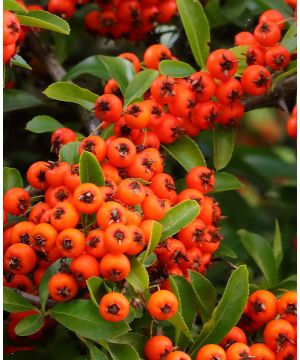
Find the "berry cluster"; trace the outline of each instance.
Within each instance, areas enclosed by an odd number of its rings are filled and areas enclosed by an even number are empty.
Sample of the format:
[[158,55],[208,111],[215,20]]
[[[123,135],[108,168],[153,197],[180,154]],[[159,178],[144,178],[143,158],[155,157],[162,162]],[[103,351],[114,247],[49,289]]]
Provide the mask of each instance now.
[[[26,34],[29,30],[29,28],[25,26],[21,26],[19,21],[16,15],[12,11],[5,10],[3,13],[3,63],[5,64],[9,62],[11,58],[13,58],[18,51],[20,46],[24,40],[26,36]],[[28,11],[33,10],[44,10],[40,5],[27,5],[21,0],[17,0],[18,3]]]
[[5,10],[3,13],[3,62],[6,63],[14,56],[17,50],[17,43],[19,39],[21,30],[21,26],[19,21],[17,17],[13,12]]
[[[277,300],[273,293],[265,290],[261,290],[253,292],[248,300],[246,308],[239,325],[232,328],[219,345],[213,344],[208,344],[199,349],[196,355],[196,360],[248,360],[252,359],[263,360],[296,360],[297,356],[296,343],[297,301],[297,296],[296,292],[288,291]],[[190,356],[184,352],[178,350],[167,336],[161,335],[157,335],[150,338],[146,343],[144,349],[144,354],[147,360],[191,360]],[[257,339],[252,332],[264,327],[262,338]],[[252,320],[245,326],[245,317]]]
[[[71,165],[62,161],[39,161],[32,164],[27,171],[27,181],[38,193],[38,204],[24,188],[12,188],[4,194],[4,224],[8,215],[23,216],[24,220],[4,230],[4,256],[5,286],[11,287],[30,293],[35,293],[47,268],[58,259],[71,259],[70,264],[63,260],[60,271],[51,277],[48,284],[50,297],[54,300],[61,302],[88,295],[86,280],[94,276],[100,276],[121,286],[131,270],[129,256],[137,256],[146,248],[150,238],[153,221],[160,221],[169,209],[181,202],[188,199],[196,200],[201,206],[201,210],[197,218],[173,237],[161,242],[155,250],[158,259],[149,269],[150,280],[153,285],[161,284],[163,290],[154,293],[145,306],[154,318],[160,320],[169,318],[177,311],[178,305],[177,299],[169,289],[167,279],[170,274],[179,274],[188,278],[188,268],[204,273],[222,238],[217,227],[221,213],[218,204],[206,194],[214,189],[215,177],[213,171],[203,166],[195,167],[188,172],[186,179],[187,189],[176,193],[174,179],[164,171],[164,161],[159,148],[159,139],[154,146],[151,141],[145,141],[145,135],[142,130],[139,134],[141,141],[134,141],[117,133],[105,141],[100,136],[90,135],[82,140],[79,147],[80,155],[84,151],[92,153],[101,166],[105,180],[105,186],[97,186],[92,183],[81,183],[79,173],[79,164]],[[118,292],[112,292],[102,298],[99,305],[99,311],[103,318],[109,321],[120,321],[128,315],[129,303],[126,297]],[[71,129],[61,128],[53,133],[51,139],[52,151],[57,153],[61,145],[76,140],[76,135]],[[100,98],[97,102],[96,112],[107,122],[118,119],[115,105],[111,110]],[[94,219],[87,228],[82,217],[93,215]],[[124,117],[135,122],[135,117],[127,110]],[[122,107],[121,100],[114,95],[110,95]],[[106,111],[99,110],[98,103]],[[166,307],[162,304],[164,298]]]
[[[245,93],[254,96],[265,94],[269,90],[272,80],[271,72],[282,71],[290,62],[290,53],[280,45],[275,45],[280,39],[280,27],[275,22],[267,21],[270,17],[278,22],[282,21],[282,15],[273,9],[263,13],[254,34],[244,32],[237,34],[235,40],[238,45],[249,45],[246,55],[248,65],[239,79],[236,73],[238,68],[238,60],[232,51],[224,49],[219,49],[211,53],[207,60],[206,67],[207,71],[199,71],[185,78],[173,78],[169,76],[159,75],[152,83],[149,92],[145,94],[145,101],[129,105],[122,114],[122,99],[118,85],[115,80],[109,80],[104,89],[104,94],[98,98],[95,107],[96,116],[104,126],[111,122],[115,122],[115,134],[129,136],[134,142],[135,138],[140,138],[143,130],[146,143],[149,138],[156,143],[172,143],[185,132],[190,136],[196,136],[200,131],[212,129],[219,123],[223,126],[237,125],[244,114],[244,107],[241,101]],[[160,61],[168,59],[176,59],[165,45],[157,44],[147,48],[144,54],[144,63],[147,68],[158,70]],[[132,53],[124,53],[119,56],[132,62],[136,71],[140,71],[141,64],[138,58]],[[268,41],[268,48],[263,47],[262,43],[266,44],[269,33],[266,28],[277,28],[279,37]],[[278,19],[273,18],[277,15]],[[262,35],[260,30],[264,31]]]
[[[176,0],[165,0],[161,1],[155,0],[128,0],[124,1],[118,0],[96,0],[99,10],[94,10],[88,13],[85,17],[84,23],[87,30],[95,34],[116,39],[123,37],[133,41],[141,40],[145,38],[147,34],[151,32],[158,24],[169,23],[173,17],[177,12]],[[92,2],[89,0],[49,0],[48,5],[48,11],[58,15],[65,19],[70,19],[74,14],[76,9],[76,5],[82,5]]]

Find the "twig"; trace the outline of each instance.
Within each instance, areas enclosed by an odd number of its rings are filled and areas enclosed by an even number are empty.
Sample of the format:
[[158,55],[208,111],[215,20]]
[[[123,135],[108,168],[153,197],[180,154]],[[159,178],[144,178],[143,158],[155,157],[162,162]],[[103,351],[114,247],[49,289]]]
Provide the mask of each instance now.
[[[13,289],[15,291],[32,304],[39,308],[41,307],[41,302],[40,297],[35,295],[24,292],[19,290]],[[57,304],[57,302],[53,300],[49,299],[47,299],[46,304],[46,308],[51,308]],[[12,288],[6,287],[5,288],[12,290]]]
[[296,98],[297,88],[297,74],[294,74],[278,83],[276,87],[271,91],[264,95],[258,96],[254,96],[247,98],[242,101],[245,107],[245,111],[249,111],[255,109],[265,107],[278,107],[286,111],[285,104],[291,100]]

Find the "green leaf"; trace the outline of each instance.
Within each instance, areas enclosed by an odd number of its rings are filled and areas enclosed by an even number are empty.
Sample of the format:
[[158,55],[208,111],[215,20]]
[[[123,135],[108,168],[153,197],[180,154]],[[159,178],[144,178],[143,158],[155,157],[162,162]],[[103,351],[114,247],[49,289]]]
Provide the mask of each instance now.
[[32,315],[30,315],[24,318],[16,325],[15,329],[16,335],[21,336],[26,336],[31,335],[35,333],[42,328],[44,324],[44,320],[43,316],[36,314]]
[[130,345],[126,344],[109,344],[109,350],[108,350],[113,360],[122,360],[126,359],[131,360],[140,360],[140,358],[137,351]]
[[238,178],[231,174],[224,172],[216,172],[215,177],[216,181],[215,182],[214,192],[216,193],[225,191],[242,189],[244,186],[240,181]]
[[12,312],[21,312],[29,310],[35,310],[39,310],[29,302],[15,291],[9,288],[5,287],[3,287],[3,308],[5,311]]
[[280,290],[278,289],[283,289],[287,290],[296,291],[297,289],[297,275],[295,274],[293,274],[280,282],[280,283],[268,289],[270,291],[275,292]]
[[58,129],[64,127],[64,126],[52,117],[45,115],[39,115],[37,116],[36,116],[26,124],[26,128],[24,129],[35,133],[40,133],[53,132]]
[[216,291],[214,287],[209,280],[199,273],[194,271],[189,270],[189,274],[192,288],[195,295],[190,298],[196,297],[198,309],[203,323],[205,323],[211,315],[215,306],[217,296]]
[[69,142],[61,147],[59,152],[59,156],[60,160],[71,164],[78,164],[79,160],[79,154],[78,149],[79,151],[80,142]]
[[199,335],[196,339],[189,352],[192,357],[194,357],[199,348],[207,344],[212,343],[218,344],[230,330],[233,326],[234,327],[240,318],[248,298],[249,287],[248,280],[248,272],[245,265],[241,265],[232,273],[224,291],[223,295],[217,307],[216,307],[208,321],[204,325]]
[[295,52],[297,48],[297,25],[295,21],[293,24],[286,33],[282,40],[280,44],[283,46],[291,53]]
[[233,127],[229,127],[225,128],[226,127],[217,126],[213,133],[213,138],[214,160],[214,165],[216,170],[220,170],[225,167],[229,162],[232,156],[234,148],[235,142],[235,130]]
[[262,10],[269,10],[270,8],[275,9],[281,13],[284,17],[285,18],[292,16],[292,9],[282,0],[256,0],[257,4],[262,6]]
[[276,218],[275,227],[274,237],[273,246],[273,252],[275,260],[277,266],[277,270],[279,268],[281,263],[283,259],[282,241],[280,227],[277,219]]
[[95,105],[98,95],[88,90],[71,83],[65,82],[57,82],[48,86],[43,93],[50,98],[55,100],[74,103],[80,105],[87,110],[92,111]]
[[134,256],[130,256],[130,263],[131,267],[130,268],[130,272],[126,279],[133,287],[136,291],[144,292],[149,286],[149,276],[147,270],[146,270],[144,265],[137,260]]
[[109,74],[118,84],[124,97],[128,85],[133,79],[135,75],[135,70],[133,64],[129,61],[125,59],[117,57],[105,56],[100,55],[98,58],[103,63]]
[[28,13],[27,9],[25,8],[21,5],[15,0],[4,0],[3,3],[3,10],[8,10],[20,13]]
[[196,302],[193,301],[194,297],[194,293],[192,288],[188,281],[182,276],[172,275],[169,279],[171,287],[179,302],[179,308],[178,310],[182,316],[188,328],[191,328],[195,318],[196,312]]
[[86,281],[87,287],[89,291],[91,299],[96,306],[98,307],[100,298],[102,293],[100,289],[101,286],[103,282],[103,278],[99,277],[93,276]]
[[91,153],[87,151],[83,151],[80,157],[79,162],[79,169],[80,179],[81,183],[92,183],[98,186],[103,186],[105,185],[105,181],[103,173],[101,168],[95,156]]
[[17,169],[8,167],[4,167],[3,170],[3,192],[5,193],[9,190],[14,187],[18,187],[23,188],[23,180],[20,173]]
[[196,142],[189,137],[185,135],[173,143],[166,145],[161,145],[175,160],[179,162],[186,171],[188,171],[197,166],[206,166],[206,162],[202,153]]
[[124,108],[138,98],[143,97],[144,93],[149,89],[153,81],[158,75],[158,71],[152,70],[145,70],[136,74],[130,82],[127,87],[124,96]]
[[13,89],[4,89],[3,94],[3,108],[4,112],[12,111],[17,110],[24,109],[37,106],[43,104],[43,102],[39,99],[32,95],[26,91]]
[[205,64],[209,53],[210,31],[209,24],[202,6],[199,1],[191,0],[177,0],[177,5],[180,17],[188,39],[190,47],[192,51],[196,62],[201,68],[205,68]]
[[83,300],[74,300],[67,303],[57,305],[48,311],[49,315],[68,329],[77,333],[81,336],[92,340],[97,341],[101,339],[108,340],[113,337],[120,336],[128,332],[130,328],[124,321],[116,323],[111,323],[104,320],[100,315],[98,310],[91,301]]
[[128,333],[119,337],[114,338],[109,341],[110,343],[121,344],[128,344],[132,346],[141,354],[143,354],[144,345],[148,339],[148,337],[139,333],[130,331],[132,332]]
[[114,135],[114,124],[110,124],[110,125],[106,127],[106,128],[101,131],[100,136],[101,138],[105,140],[111,136]]
[[198,215],[200,211],[199,204],[194,200],[184,200],[173,207],[169,210],[167,212],[163,218],[160,222],[163,228],[162,237],[161,235],[161,240],[163,240],[170,237],[178,232],[183,228],[190,224]]
[[245,46],[236,46],[232,48],[228,49],[229,50],[232,52],[233,52],[237,59],[238,63],[237,75],[238,74],[242,74],[245,69],[248,65],[247,66],[246,56],[245,56],[249,47],[248,45],[243,45]]
[[187,77],[191,75],[197,71],[192,67],[192,66],[187,63],[181,61],[173,60],[164,60],[160,62],[159,66],[159,70],[162,75],[170,76],[174,78],[178,78]]
[[100,61],[98,55],[94,55],[87,58],[80,62],[69,70],[65,75],[63,78],[63,81],[68,81],[78,77],[78,76],[87,74],[92,75],[100,79],[107,80],[109,80],[110,77],[105,66],[104,66],[103,62]]
[[49,30],[63,34],[68,35],[70,32],[70,28],[68,23],[60,17],[43,10],[33,10],[35,11],[30,11],[25,15],[17,15],[21,25],[24,25],[32,27],[36,27]]
[[150,238],[143,258],[144,260],[143,261],[144,263],[147,258],[154,250],[158,244],[161,238],[162,230],[162,226],[159,222],[153,221],[152,227],[150,233]]
[[91,346],[89,347],[90,355],[91,360],[109,360],[109,359],[105,353],[95,346]]
[[182,315],[177,311],[169,320],[168,318],[168,322],[172,324],[176,330],[177,331],[183,334],[189,339],[191,339],[191,334],[189,329],[184,320]]
[[257,234],[249,232],[245,230],[239,230],[238,233],[241,239],[242,244],[261,270],[265,278],[267,285],[270,286],[275,285],[277,281],[277,268],[275,258],[270,244],[264,238]]
[[32,70],[31,66],[19,55],[17,54],[10,59],[10,63],[11,67],[13,65],[24,68],[28,70]]
[[223,256],[233,258],[235,259],[239,257],[238,256],[231,248],[232,247],[227,246],[224,242],[223,240],[220,244],[219,248],[217,250],[214,254],[217,256]]
[[56,261],[48,267],[42,278],[41,282],[39,286],[39,294],[42,311],[45,311],[45,308],[47,300],[49,296],[48,284],[50,280],[50,278],[58,272],[61,265],[61,260],[59,259]]

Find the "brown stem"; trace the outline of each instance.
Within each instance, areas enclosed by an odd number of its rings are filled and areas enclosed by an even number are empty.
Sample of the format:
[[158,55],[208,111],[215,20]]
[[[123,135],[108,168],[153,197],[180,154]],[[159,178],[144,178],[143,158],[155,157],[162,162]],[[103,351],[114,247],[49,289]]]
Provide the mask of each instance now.
[[297,87],[297,74],[294,74],[278,83],[276,87],[271,91],[264,95],[258,96],[249,97],[243,100],[243,103],[245,107],[245,111],[249,111],[254,109],[266,107],[278,107],[286,111],[287,109],[286,103],[292,99],[296,99]]
[[28,37],[28,42],[30,47],[33,52],[41,61],[44,64],[47,71],[52,80],[56,82],[61,80],[64,76],[66,72],[64,68],[61,65],[56,59],[54,53],[52,52],[50,47],[42,43],[38,35],[35,31],[31,31]]
[[[41,307],[41,303],[40,298],[41,297],[31,294],[18,290],[13,289],[15,290],[15,291],[32,304],[39,308]],[[56,305],[57,303],[56,301],[49,299],[48,299],[46,303],[46,308],[50,308]],[[6,286],[6,288],[11,290],[11,288],[7,288]]]

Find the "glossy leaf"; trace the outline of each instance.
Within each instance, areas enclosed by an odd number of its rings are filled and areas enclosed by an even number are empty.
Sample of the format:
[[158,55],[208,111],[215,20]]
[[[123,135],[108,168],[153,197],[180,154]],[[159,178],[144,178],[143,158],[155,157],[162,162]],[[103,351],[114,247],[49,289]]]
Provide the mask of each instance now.
[[216,295],[217,297],[216,291],[214,287],[208,279],[199,273],[194,271],[189,270],[189,274],[191,285],[195,295],[190,298],[195,297],[197,301],[197,305],[203,323],[205,323],[211,315],[215,306],[216,300]]
[[194,167],[199,166],[206,166],[206,162],[202,153],[196,142],[189,137],[185,135],[179,139],[171,144],[161,146],[175,159],[175,160],[179,162],[186,171],[188,171]]
[[100,79],[107,80],[109,80],[110,77],[106,68],[97,55],[93,55],[83,60],[77,64],[68,71],[63,78],[63,81],[68,81],[78,77],[79,76],[89,74],[87,75],[92,75]]
[[182,315],[177,311],[169,320],[168,318],[168,322],[172,324],[178,333],[182,333],[183,334],[189,339],[191,339],[191,334],[189,329],[184,320]]
[[79,160],[79,154],[78,149],[79,151],[80,142],[69,142],[61,147],[59,152],[59,156],[60,160],[66,162],[70,164],[78,164]]
[[80,179],[81,183],[92,183],[98,186],[103,186],[105,185],[105,181],[103,173],[101,168],[97,160],[93,154],[89,152],[85,151],[83,151],[80,157],[79,162],[79,169]]
[[210,35],[210,31],[209,24],[202,6],[199,1],[189,0],[177,0],[177,5],[179,13],[189,44],[194,56],[196,63],[202,68],[204,68],[209,52]]
[[99,58],[104,65],[110,76],[112,78],[117,82],[124,97],[125,95],[126,89],[128,85],[133,79],[135,74],[135,70],[132,63],[125,59],[117,57],[105,56],[100,55]]
[[126,344],[109,344],[109,350],[108,350],[113,360],[126,360],[124,359],[131,360],[140,360],[140,358],[137,351],[135,350],[133,346]]
[[170,76],[174,78],[178,78],[187,77],[191,75],[197,71],[192,67],[192,66],[187,63],[181,61],[173,60],[164,60],[160,62],[159,66],[159,70],[162,75]]
[[93,276],[86,281],[87,287],[88,288],[91,299],[96,306],[98,307],[99,303],[99,300],[102,292],[101,292],[100,288],[103,282],[103,278],[99,277]]
[[15,0],[4,0],[3,3],[3,10],[8,10],[13,11],[19,13],[28,13],[27,9],[20,4]]
[[60,17],[43,10],[33,10],[35,11],[30,11],[25,15],[17,15],[21,25],[24,25],[32,27],[36,27],[49,30],[63,34],[68,35],[70,32],[70,28],[68,23]]
[[146,270],[144,265],[137,260],[134,256],[130,256],[130,272],[126,279],[133,287],[136,290],[142,292],[146,290],[149,286],[149,276],[147,270]]
[[29,310],[35,310],[39,310],[28,301],[15,291],[9,288],[5,287],[3,287],[3,308],[5,311],[12,312],[21,312]]
[[93,360],[109,360],[109,359],[105,353],[95,346],[91,346],[89,347],[90,355],[90,359]]
[[238,233],[241,239],[242,244],[261,270],[265,278],[267,285],[270,286],[275,285],[277,281],[277,268],[275,259],[272,248],[268,241],[259,235],[254,233],[249,232],[245,230],[239,230]]
[[235,128],[231,127],[226,128],[219,126],[213,131],[213,141],[214,161],[214,165],[216,170],[220,170],[228,164],[231,159],[233,153],[235,142]]
[[31,66],[19,55],[17,54],[10,59],[10,65],[12,65],[16,66],[21,67],[28,70],[32,70]]
[[49,310],[49,315],[68,329],[77,333],[81,336],[96,341],[102,339],[107,340],[113,337],[119,336],[129,331],[129,326],[123,321],[115,323],[111,323],[104,320],[100,315],[98,310],[91,301],[83,300],[74,300],[67,303],[59,304]]
[[277,266],[278,269],[283,259],[282,239],[280,228],[278,220],[276,220],[275,224],[275,228],[273,246],[273,252]]
[[280,44],[283,46],[291,53],[295,52],[297,48],[297,24],[295,21],[293,24],[286,33],[283,38]]
[[150,88],[150,86],[154,80],[158,75],[158,71],[152,70],[143,70],[145,71],[141,71],[135,75],[128,85],[125,91],[124,98],[124,107],[125,107],[131,103],[136,99],[142,97],[143,97],[144,93]]
[[256,1],[264,10],[268,10],[271,8],[275,9],[281,13],[285,18],[292,16],[292,8],[287,5],[284,0],[256,0]]
[[223,256],[236,259],[237,257],[238,259],[238,255],[233,251],[231,247],[225,244],[224,241],[221,241],[220,245],[216,252],[214,254],[217,256]]
[[62,124],[52,117],[51,116],[43,115],[39,115],[37,116],[36,116],[26,124],[26,128],[24,129],[35,133],[40,133],[53,132],[57,129],[65,127]]
[[216,180],[214,190],[215,193],[226,191],[234,190],[238,190],[244,188],[244,186],[240,181],[238,178],[231,174],[224,172],[216,172],[215,176]]
[[8,167],[4,167],[3,170],[3,192],[5,193],[10,189],[14,187],[18,187],[23,188],[23,180],[20,173],[17,169]]
[[144,262],[147,258],[154,250],[158,244],[161,238],[162,232],[162,226],[159,222],[153,221],[153,223],[150,234],[150,238],[143,258],[144,260]]
[[42,328],[44,324],[44,320],[43,316],[37,314],[35,315],[30,315],[24,318],[19,322],[17,324],[15,328],[15,331],[16,335],[21,336],[26,336],[31,335],[35,333]]
[[200,211],[199,204],[194,200],[184,200],[173,207],[169,210],[167,212],[163,218],[160,222],[162,226],[163,231],[162,232],[161,241],[175,234],[183,228],[192,222],[198,215]]
[[24,109],[34,107],[43,104],[43,102],[39,99],[32,95],[26,91],[13,89],[4,89],[3,94],[3,108],[4,112],[8,112],[11,111]]
[[99,136],[103,139],[105,140],[111,136],[114,135],[114,124],[111,124],[106,127],[106,128],[102,130]]
[[178,310],[181,314],[189,330],[192,326],[193,322],[195,318],[196,308],[196,303],[191,299],[194,299],[194,293],[192,288],[188,281],[182,276],[173,275],[169,277],[169,281],[174,294],[175,294],[179,302],[179,310]]
[[86,109],[92,111],[95,105],[98,95],[88,90],[71,83],[65,82],[57,82],[48,86],[43,93],[50,98],[55,100],[74,103],[80,105]]
[[242,74],[242,73],[248,65],[246,60],[246,56],[245,56],[249,47],[244,45],[242,46],[236,46],[229,49],[232,53],[233,52],[237,59],[238,63],[237,75],[238,74]]
[[139,352],[137,353],[143,354],[144,345],[148,339],[148,337],[139,333],[131,331],[119,337],[114,338],[109,341],[110,343],[119,344],[127,344],[132,346]]
[[241,265],[232,273],[224,291],[222,298],[209,319],[204,325],[198,337],[196,337],[195,341],[190,350],[191,357],[194,357],[199,348],[207,344],[213,343],[218,344],[230,330],[238,321],[242,313],[248,298],[249,289],[248,278],[248,272],[245,265]]

